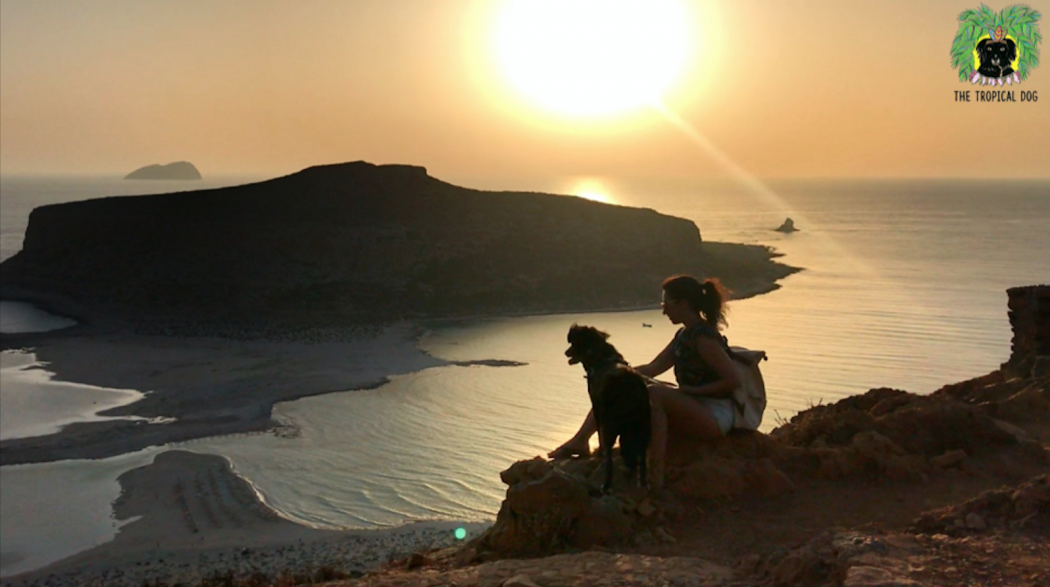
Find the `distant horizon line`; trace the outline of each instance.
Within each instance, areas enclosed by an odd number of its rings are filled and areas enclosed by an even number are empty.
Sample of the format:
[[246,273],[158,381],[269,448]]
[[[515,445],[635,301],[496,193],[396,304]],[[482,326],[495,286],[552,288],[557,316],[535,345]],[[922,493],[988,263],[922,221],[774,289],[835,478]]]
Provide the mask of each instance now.
[[[983,181],[993,182],[1012,181],[1050,181],[1050,175],[1042,176],[1005,177],[999,176],[950,176],[936,175],[930,176],[858,175],[854,176],[824,175],[807,176],[771,176],[757,178],[763,182],[819,181]],[[736,178],[720,175],[691,177],[673,176],[611,176],[589,173],[555,174],[524,176],[513,175],[504,176],[507,180],[516,181],[528,179],[532,181],[548,179],[561,180],[583,176],[614,181],[676,181],[680,182],[703,181],[736,182]],[[126,181],[137,182],[175,182],[191,184],[210,180],[247,178],[256,179],[271,179],[294,174],[309,168],[325,164],[317,164],[293,170],[269,173],[246,171],[236,171],[206,174],[199,180],[174,180],[132,179]],[[126,172],[27,172],[0,173],[0,179],[86,178],[107,179],[125,179]],[[501,180],[501,176],[486,175],[464,176],[459,174],[435,175],[428,170],[428,175],[440,179],[457,175],[464,178],[491,181]]]

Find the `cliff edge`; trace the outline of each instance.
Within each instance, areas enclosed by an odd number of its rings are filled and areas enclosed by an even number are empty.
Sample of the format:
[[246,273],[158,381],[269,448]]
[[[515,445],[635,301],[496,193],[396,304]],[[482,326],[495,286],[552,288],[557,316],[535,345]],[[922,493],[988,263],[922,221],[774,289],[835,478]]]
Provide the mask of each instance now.
[[34,302],[90,322],[124,321],[141,330],[209,332],[228,327],[242,333],[278,325],[338,325],[369,321],[557,311],[586,311],[654,305],[661,279],[674,273],[707,274],[718,265],[728,285],[751,293],[774,288],[775,279],[795,270],[771,261],[772,253],[763,247],[723,245],[707,252],[695,223],[649,210],[608,205],[579,198],[536,193],[488,192],[454,186],[429,176],[422,167],[357,162],[314,167],[277,179],[236,187],[146,196],[114,197],[39,207],[31,213],[22,251],[3,263],[2,297]]

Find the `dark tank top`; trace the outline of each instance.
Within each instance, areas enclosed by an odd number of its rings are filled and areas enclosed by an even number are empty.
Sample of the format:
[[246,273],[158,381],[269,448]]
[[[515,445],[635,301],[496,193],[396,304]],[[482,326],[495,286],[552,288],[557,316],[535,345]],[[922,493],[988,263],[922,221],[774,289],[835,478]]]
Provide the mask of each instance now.
[[727,339],[714,328],[705,323],[700,323],[689,328],[683,327],[676,334],[673,340],[674,366],[674,373],[679,385],[692,386],[701,386],[718,381],[721,377],[700,355],[696,349],[696,341],[702,337],[710,338],[716,341],[729,353]]

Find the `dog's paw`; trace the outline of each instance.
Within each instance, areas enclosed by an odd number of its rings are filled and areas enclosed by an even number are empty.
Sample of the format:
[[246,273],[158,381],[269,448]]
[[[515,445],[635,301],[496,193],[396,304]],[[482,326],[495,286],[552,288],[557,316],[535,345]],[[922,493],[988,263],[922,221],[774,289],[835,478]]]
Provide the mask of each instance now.
[[576,447],[566,446],[562,446],[548,453],[548,458],[555,459],[581,458],[590,456],[590,450]]

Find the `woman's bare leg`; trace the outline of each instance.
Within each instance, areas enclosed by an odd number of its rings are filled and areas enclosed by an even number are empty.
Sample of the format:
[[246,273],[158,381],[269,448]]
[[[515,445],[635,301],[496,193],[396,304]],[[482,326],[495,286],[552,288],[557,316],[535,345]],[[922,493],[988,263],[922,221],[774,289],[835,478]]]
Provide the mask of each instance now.
[[578,454],[585,456],[590,454],[589,442],[590,438],[597,430],[596,422],[592,409],[588,413],[583,423],[578,431],[571,439],[548,454],[548,458],[562,458]]
[[721,437],[722,433],[715,418],[705,406],[675,388],[651,383],[650,388],[652,434],[649,457],[650,471],[650,485],[655,489],[663,488],[667,445],[669,429],[673,428],[675,434],[687,436],[702,440],[713,440]]

